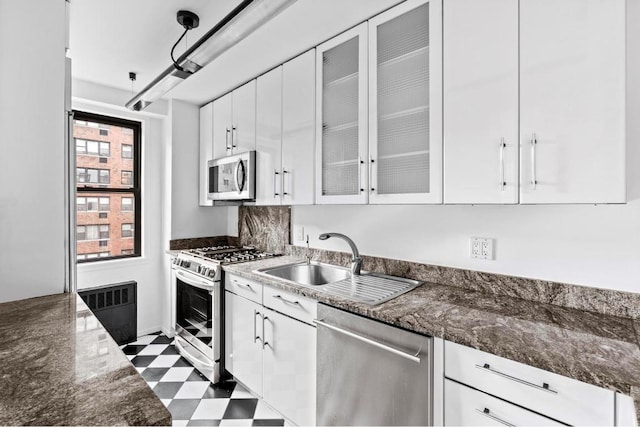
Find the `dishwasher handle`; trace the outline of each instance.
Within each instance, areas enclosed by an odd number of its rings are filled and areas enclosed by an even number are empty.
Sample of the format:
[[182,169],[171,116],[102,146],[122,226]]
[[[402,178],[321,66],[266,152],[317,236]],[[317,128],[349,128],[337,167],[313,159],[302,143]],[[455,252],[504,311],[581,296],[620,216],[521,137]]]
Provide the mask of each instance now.
[[418,355],[420,350],[414,355],[406,351],[376,341],[366,337],[364,337],[355,333],[332,325],[320,320],[314,319],[313,323],[319,326],[323,327],[350,337],[378,348],[405,358],[419,364],[421,363],[421,359]]

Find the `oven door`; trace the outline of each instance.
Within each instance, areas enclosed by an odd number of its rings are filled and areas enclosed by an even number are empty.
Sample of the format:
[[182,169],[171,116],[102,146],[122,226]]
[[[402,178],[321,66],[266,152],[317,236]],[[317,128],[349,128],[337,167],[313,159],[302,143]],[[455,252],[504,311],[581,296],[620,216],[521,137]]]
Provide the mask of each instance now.
[[219,313],[214,313],[214,302],[215,282],[209,282],[187,272],[180,270],[175,270],[175,323],[176,333],[182,338],[212,361],[214,360],[214,319]]
[[211,200],[255,200],[255,150],[214,160],[208,161],[208,198]]

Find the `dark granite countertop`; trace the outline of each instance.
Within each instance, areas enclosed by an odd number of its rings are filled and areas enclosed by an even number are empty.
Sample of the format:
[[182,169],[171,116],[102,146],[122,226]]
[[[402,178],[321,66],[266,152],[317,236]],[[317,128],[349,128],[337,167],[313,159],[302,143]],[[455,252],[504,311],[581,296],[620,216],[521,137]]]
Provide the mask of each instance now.
[[75,294],[57,294],[48,296],[0,304],[0,425],[171,425],[171,414],[156,396],[82,300]]
[[253,273],[257,269],[301,261],[298,257],[286,256],[264,260],[230,265],[224,267],[227,272],[265,283],[274,287],[310,297],[327,304],[399,327],[455,342],[581,381],[632,396],[635,402],[636,412],[640,407],[640,351],[638,335],[640,324],[638,320],[530,301],[513,297],[486,293],[458,287],[427,283],[386,303],[372,306],[354,302],[280,280]]

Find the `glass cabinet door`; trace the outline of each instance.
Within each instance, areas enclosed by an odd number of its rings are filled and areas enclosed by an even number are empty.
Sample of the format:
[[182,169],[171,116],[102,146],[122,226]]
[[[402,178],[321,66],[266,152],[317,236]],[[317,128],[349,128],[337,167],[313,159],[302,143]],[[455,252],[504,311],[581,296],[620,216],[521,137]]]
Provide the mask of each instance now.
[[317,47],[317,112],[317,175],[317,203],[367,203],[367,166],[365,162],[367,153],[367,115],[366,56],[367,24],[365,23]]
[[369,164],[371,179],[369,190],[369,203],[441,203],[442,199],[441,70],[441,5],[439,1],[416,0],[407,2],[380,15],[369,21],[369,95],[370,99],[369,122],[370,150]]

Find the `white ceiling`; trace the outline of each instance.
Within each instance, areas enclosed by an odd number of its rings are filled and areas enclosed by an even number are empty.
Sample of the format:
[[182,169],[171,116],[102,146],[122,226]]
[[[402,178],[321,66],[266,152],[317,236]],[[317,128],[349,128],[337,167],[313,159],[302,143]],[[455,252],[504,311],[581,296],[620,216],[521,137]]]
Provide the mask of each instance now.
[[[238,4],[240,0],[78,0],[72,2],[70,16],[70,51],[73,62],[73,77],[107,86],[131,91],[131,83],[128,78],[129,70],[139,74],[133,90],[137,93],[170,65],[170,50],[184,29],[176,22],[176,12],[181,9],[193,11],[200,16],[200,26],[188,33],[187,42],[191,45]],[[397,0],[299,0],[277,17],[169,92],[165,97],[178,99],[201,105],[305,50],[401,1]],[[184,41],[176,49],[176,58],[184,51],[186,45]]]

